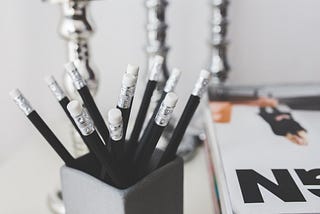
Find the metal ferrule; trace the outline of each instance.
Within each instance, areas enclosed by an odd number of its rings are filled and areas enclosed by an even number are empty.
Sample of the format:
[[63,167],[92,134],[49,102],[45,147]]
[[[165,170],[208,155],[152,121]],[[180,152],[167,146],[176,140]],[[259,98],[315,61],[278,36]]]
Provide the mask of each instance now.
[[121,88],[117,106],[124,109],[126,109],[130,108],[131,104],[135,91],[135,86],[130,87],[122,86]]
[[110,124],[109,122],[109,128],[110,136],[112,140],[117,141],[121,140],[123,135],[123,124],[122,122],[118,124]]
[[65,94],[64,92],[58,83],[55,80],[50,84],[48,86],[54,95],[57,99],[59,101],[60,101],[67,96]]
[[27,99],[21,94],[20,95],[16,97],[13,99],[14,101],[23,112],[24,114],[28,116],[30,113],[34,111],[34,110]]
[[193,92],[192,90],[192,95],[197,96],[201,98],[202,96],[206,91],[209,83],[209,79],[204,78],[200,77],[194,87]]
[[160,126],[164,126],[163,127],[167,126],[169,122],[174,109],[174,107],[171,107],[167,106],[162,102],[157,114],[155,118],[155,123]]
[[72,69],[74,70],[69,70],[68,73],[71,78],[73,82],[74,87],[78,90],[84,87],[85,85],[86,87],[86,83],[77,69]]
[[92,119],[85,108],[84,107],[80,115],[76,116],[73,116],[73,118],[76,124],[80,131],[81,131],[82,135],[87,136],[94,132],[95,130],[94,124]]
[[179,79],[179,76],[175,75],[176,76],[172,76],[172,73],[171,75],[167,81],[165,86],[164,90],[166,93],[174,91],[175,88]]

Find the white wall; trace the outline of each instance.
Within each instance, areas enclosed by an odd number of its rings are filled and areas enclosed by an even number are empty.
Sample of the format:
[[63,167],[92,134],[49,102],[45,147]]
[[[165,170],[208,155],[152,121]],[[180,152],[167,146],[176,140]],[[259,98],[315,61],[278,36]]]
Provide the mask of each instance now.
[[[316,0],[239,0],[231,2],[229,13],[230,23],[229,37],[230,41],[230,63],[233,71],[230,75],[230,83],[263,83],[309,81],[320,81],[320,62],[317,58],[320,54],[320,15],[318,11],[320,2]],[[57,35],[56,31],[60,14],[58,6],[46,4],[39,0],[33,1],[11,0],[2,2],[2,12],[0,16],[1,34],[0,38],[1,52],[0,52],[2,80],[0,87],[0,97],[2,101],[3,124],[0,130],[3,137],[1,142],[0,161],[9,155],[30,139],[41,139],[23,115],[9,98],[8,93],[12,88],[19,87],[29,99],[40,114],[45,116],[49,124],[55,124],[65,118],[61,110],[43,82],[43,77],[49,74],[53,74],[60,80],[63,73],[62,65],[65,61],[64,43]],[[145,42],[145,13],[142,0],[102,0],[92,2],[92,16],[98,28],[92,42],[92,46],[94,61],[100,70],[101,78],[101,87],[97,99],[98,105],[106,112],[108,108],[115,105],[118,93],[121,76],[128,62],[138,64],[145,68],[145,55],[143,49]],[[170,27],[168,31],[168,43],[171,47],[169,58],[169,67],[178,67],[185,73],[178,89],[179,95],[191,90],[197,71],[206,66],[208,57],[209,23],[210,9],[208,0],[176,0],[169,3],[167,17]],[[186,95],[179,103],[180,107],[184,104]]]

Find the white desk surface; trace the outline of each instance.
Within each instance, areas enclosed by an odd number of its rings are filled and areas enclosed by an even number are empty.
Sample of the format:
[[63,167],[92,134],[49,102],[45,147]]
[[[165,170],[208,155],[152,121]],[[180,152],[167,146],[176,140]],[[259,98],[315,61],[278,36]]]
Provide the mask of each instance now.
[[[63,164],[58,157],[41,137],[40,135],[34,135],[29,139],[25,139],[25,145],[7,160],[0,165],[0,213],[7,214],[19,214],[23,213],[44,214],[51,213],[47,207],[47,195],[59,186],[59,167]],[[202,147],[198,149],[198,155],[190,162],[185,165],[184,196],[184,206],[185,214],[194,214],[198,213],[205,214],[213,214],[212,208],[211,197],[204,150]],[[57,129],[64,129],[62,127]]]

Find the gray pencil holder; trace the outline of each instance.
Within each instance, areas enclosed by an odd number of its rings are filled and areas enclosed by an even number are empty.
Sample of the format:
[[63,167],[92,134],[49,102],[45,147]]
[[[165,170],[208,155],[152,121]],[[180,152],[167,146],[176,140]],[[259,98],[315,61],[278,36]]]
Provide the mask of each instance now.
[[94,177],[82,171],[65,166],[61,167],[61,173],[63,200],[65,205],[67,214],[153,214],[183,214],[183,160],[177,157],[175,160],[160,168],[154,171],[142,179],[132,186],[126,189],[118,189],[101,181]]

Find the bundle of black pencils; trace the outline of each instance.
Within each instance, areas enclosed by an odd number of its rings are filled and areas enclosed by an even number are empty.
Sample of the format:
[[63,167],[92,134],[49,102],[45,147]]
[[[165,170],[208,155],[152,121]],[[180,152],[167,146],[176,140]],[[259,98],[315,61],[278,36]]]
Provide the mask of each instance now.
[[[79,71],[81,63],[77,63],[71,62],[65,65],[66,70],[73,82],[81,98],[81,101],[74,100],[70,101],[66,94],[53,77],[48,77],[46,81],[49,87],[55,96],[69,119],[88,148],[90,157],[95,160],[89,163],[80,159],[75,159],[68,151],[39,115],[31,106],[28,101],[18,89],[12,91],[10,95],[24,113],[65,163],[66,165],[89,173],[113,186],[120,188],[125,188],[130,186],[149,173],[175,159],[177,150],[179,145],[195,111],[200,103],[200,99],[207,88],[210,77],[210,73],[206,70],[202,70],[183,112],[179,120],[168,144],[157,163],[150,170],[150,162],[155,151],[158,142],[172,115],[178,99],[178,96],[173,92],[181,73],[178,69],[173,69],[172,73],[166,83],[161,97],[148,122],[145,122],[151,99],[157,85],[159,76],[161,72],[163,60],[162,56],[155,56],[154,63],[149,73],[149,77],[133,128],[128,140],[126,140],[126,134],[135,92],[139,69],[140,68],[129,64],[126,72],[123,76],[119,98],[116,107],[108,111],[107,123],[103,118],[84,80]],[[94,174],[92,168],[97,169]]]

